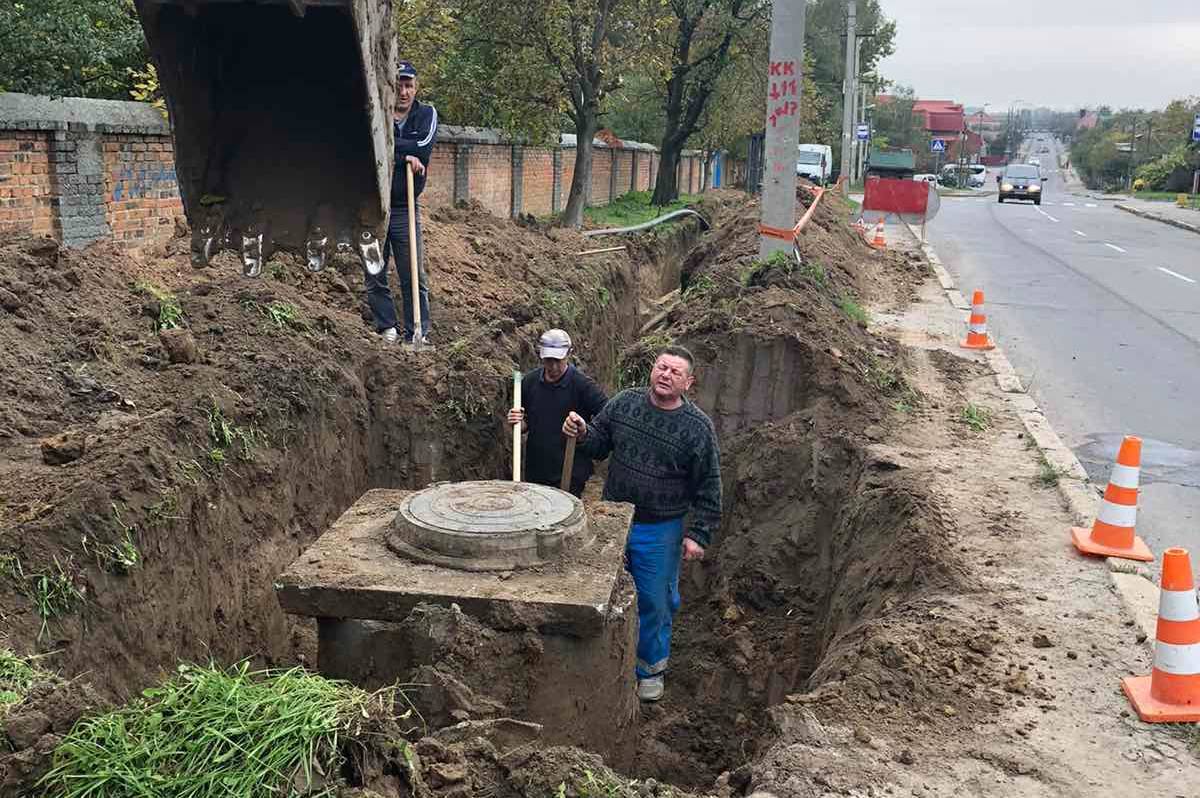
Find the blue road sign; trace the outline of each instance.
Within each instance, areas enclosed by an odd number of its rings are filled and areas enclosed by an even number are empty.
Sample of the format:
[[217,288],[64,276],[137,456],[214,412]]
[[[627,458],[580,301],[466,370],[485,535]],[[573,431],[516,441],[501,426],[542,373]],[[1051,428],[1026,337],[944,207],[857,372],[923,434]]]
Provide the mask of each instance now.
[[1192,136],[1192,141],[1196,142],[1200,141],[1200,113],[1195,115]]
[[867,141],[870,137],[870,131],[869,126],[864,124],[856,126],[856,138],[861,141]]
[[931,139],[930,151],[934,153],[944,153],[946,148],[945,141],[940,139]]

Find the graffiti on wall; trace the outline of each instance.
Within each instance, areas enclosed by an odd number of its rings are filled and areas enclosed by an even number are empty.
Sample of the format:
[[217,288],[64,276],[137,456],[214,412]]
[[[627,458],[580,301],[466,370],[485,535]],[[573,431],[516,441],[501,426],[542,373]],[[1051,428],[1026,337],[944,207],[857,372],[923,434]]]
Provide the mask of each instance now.
[[161,192],[171,192],[165,196],[173,197],[178,195],[178,184],[174,167],[160,163],[152,164],[148,163],[121,166],[115,173],[115,183],[111,199],[117,202],[127,200],[147,198],[159,198],[163,196]]

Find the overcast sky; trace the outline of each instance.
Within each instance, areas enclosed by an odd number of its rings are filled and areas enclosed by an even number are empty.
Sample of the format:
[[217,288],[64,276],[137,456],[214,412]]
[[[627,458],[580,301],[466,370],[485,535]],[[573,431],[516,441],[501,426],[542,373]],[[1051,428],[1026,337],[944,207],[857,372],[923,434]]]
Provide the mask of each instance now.
[[1174,98],[1200,94],[1200,0],[1007,0],[983,3],[973,0],[879,0],[885,14],[897,22],[896,53],[881,64],[884,77],[913,87],[920,98],[952,99],[968,105],[992,104],[991,110],[1004,110],[1017,99],[1033,105],[1069,108],[1107,104],[1117,107],[1161,107]]

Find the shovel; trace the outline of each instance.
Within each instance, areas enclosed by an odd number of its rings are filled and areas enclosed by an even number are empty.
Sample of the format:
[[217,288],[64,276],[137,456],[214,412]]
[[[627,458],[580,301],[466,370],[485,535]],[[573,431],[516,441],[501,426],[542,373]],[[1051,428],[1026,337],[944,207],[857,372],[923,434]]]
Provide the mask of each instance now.
[[565,492],[569,492],[571,483],[576,444],[576,438],[572,437],[567,437],[562,473],[560,483],[560,489]]
[[421,332],[422,326],[419,285],[419,272],[416,237],[416,219],[413,166],[405,159],[407,191],[408,243],[410,266],[410,279],[413,319],[413,339],[404,343],[404,349],[416,352],[431,351],[436,347],[424,342]]

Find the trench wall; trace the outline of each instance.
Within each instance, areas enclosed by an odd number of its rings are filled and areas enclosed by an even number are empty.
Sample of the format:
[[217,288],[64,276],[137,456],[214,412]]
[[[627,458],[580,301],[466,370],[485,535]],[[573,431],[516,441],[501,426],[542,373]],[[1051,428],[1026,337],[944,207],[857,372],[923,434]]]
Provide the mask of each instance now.
[[[171,127],[157,110],[143,103],[75,98],[51,98],[11,93],[0,94],[0,234],[47,235],[74,249],[101,240],[113,240],[130,251],[139,251],[175,236],[176,222],[186,221],[178,185]],[[564,135],[557,146],[532,147],[513,141],[494,130],[441,125],[423,201],[428,208],[475,200],[497,216],[548,215],[563,210],[575,166],[575,137]],[[601,206],[631,190],[650,190],[655,185],[659,160],[658,149],[645,143],[597,140],[588,205]],[[676,173],[682,193],[700,193],[713,183],[702,152],[686,150]]]

